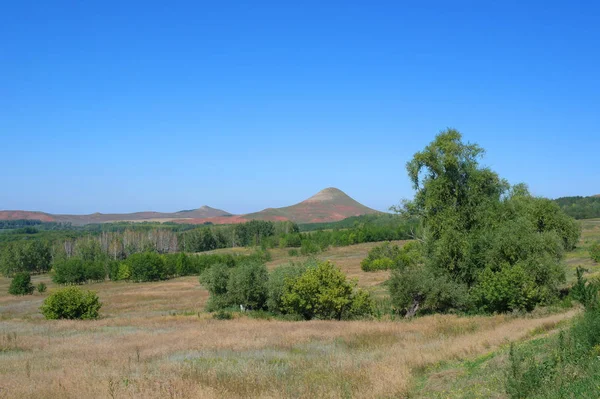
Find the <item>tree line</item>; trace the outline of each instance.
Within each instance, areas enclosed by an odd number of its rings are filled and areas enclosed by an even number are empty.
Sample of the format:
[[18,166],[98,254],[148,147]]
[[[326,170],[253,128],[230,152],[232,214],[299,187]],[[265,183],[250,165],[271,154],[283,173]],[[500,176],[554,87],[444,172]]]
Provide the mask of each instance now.
[[600,218],[600,196],[590,197],[575,196],[573,197],[564,197],[556,199],[555,201],[566,214],[576,219],[581,219]]

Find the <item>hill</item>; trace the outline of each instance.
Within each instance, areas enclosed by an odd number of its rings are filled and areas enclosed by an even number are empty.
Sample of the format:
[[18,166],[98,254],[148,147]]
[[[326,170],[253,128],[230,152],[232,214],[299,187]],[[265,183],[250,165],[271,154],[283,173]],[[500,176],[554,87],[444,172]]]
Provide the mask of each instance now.
[[40,220],[46,222],[55,222],[70,223],[74,225],[82,225],[94,223],[100,223],[124,221],[132,221],[136,222],[147,221],[158,221],[162,222],[176,220],[182,220],[202,218],[225,217],[231,216],[231,214],[225,211],[207,206],[203,206],[197,209],[185,210],[171,213],[155,212],[151,211],[119,214],[109,214],[97,213],[85,215],[51,214],[41,212],[23,211],[0,211],[0,220],[17,220],[21,219],[32,220]]
[[268,208],[259,212],[243,215],[244,219],[275,220],[290,220],[297,223],[318,223],[338,221],[349,217],[362,215],[379,213],[379,211],[366,207],[355,200],[342,191],[336,188],[330,187],[319,192],[306,200],[291,206],[279,208]]
[[52,214],[30,211],[0,211],[0,220],[40,220],[46,222],[55,222],[70,223],[74,225],[127,221],[138,222],[147,221],[164,222],[171,221],[180,223],[201,224],[205,223],[220,224],[231,224],[247,222],[248,220],[291,221],[298,223],[323,223],[339,221],[347,217],[381,213],[359,203],[337,188],[326,188],[306,200],[291,206],[279,208],[268,208],[259,212],[242,215],[234,215],[223,210],[204,206],[197,209],[177,211],[172,213],[152,212],[153,211],[118,214],[109,214],[97,213],[85,215]]

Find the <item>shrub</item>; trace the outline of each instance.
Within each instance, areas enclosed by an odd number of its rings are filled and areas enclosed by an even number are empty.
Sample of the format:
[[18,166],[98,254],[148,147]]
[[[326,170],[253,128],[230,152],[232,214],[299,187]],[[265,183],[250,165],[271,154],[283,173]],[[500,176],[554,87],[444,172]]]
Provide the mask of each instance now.
[[178,274],[177,271],[177,262],[179,254],[163,254],[162,256],[164,265],[163,272],[163,278],[171,278]]
[[309,239],[304,239],[306,240],[302,240],[301,247],[300,251],[302,255],[307,255],[316,254],[320,252],[321,252],[321,248],[318,244],[313,241]]
[[600,287],[597,281],[593,282],[588,282],[586,278],[583,277],[584,272],[588,271],[583,268],[577,266],[576,273],[577,280],[572,288],[570,293],[573,298],[578,301],[587,308],[590,308],[598,305],[598,292]]
[[274,269],[269,275],[267,286],[267,307],[271,312],[280,313],[284,313],[284,308],[282,300],[286,283],[290,284],[303,274],[309,266],[309,262],[301,264],[295,264],[291,263],[288,265],[280,266]]
[[25,272],[20,272],[15,274],[12,280],[8,290],[9,294],[14,295],[29,295],[33,293],[35,287],[31,283],[31,278],[29,273]]
[[182,252],[177,255],[176,264],[175,266],[176,274],[180,276],[186,276],[192,274],[193,270],[192,268],[192,264],[189,258],[186,254]]
[[364,271],[374,271],[387,270],[392,269],[395,265],[394,261],[389,258],[381,258],[379,259],[375,259],[371,261],[367,262],[361,262],[361,269]]
[[367,311],[368,307],[357,302],[369,302],[368,293],[361,293],[360,289],[356,289],[356,281],[347,279],[340,269],[329,262],[324,262],[315,267],[308,268],[302,275],[295,280],[290,280],[286,283],[282,300],[283,306],[286,312],[300,314],[306,321],[314,318],[325,319],[344,319],[352,317],[366,316],[368,314],[356,312]]
[[131,255],[127,260],[131,274],[130,278],[134,281],[139,282],[156,281],[165,279],[169,277],[165,265],[164,259],[158,254],[154,252],[146,252],[144,253],[139,253]]
[[85,267],[85,262],[79,258],[74,257],[72,258],[59,260],[55,262],[52,268],[53,272],[54,272],[52,278],[55,283],[60,284],[81,284],[87,281],[87,275]]
[[392,306],[399,313],[410,317],[419,312],[426,313],[438,311],[444,311],[451,308],[458,309],[466,309],[469,302],[467,287],[463,284],[457,283],[446,274],[437,275],[428,270],[418,266],[394,270],[388,284]]
[[83,266],[86,280],[95,281],[104,281],[106,278],[106,270],[104,264],[104,262],[100,261],[86,261]]
[[41,310],[42,314],[48,319],[94,319],[98,317],[98,312],[102,305],[96,293],[92,291],[85,291],[77,287],[68,287],[51,293],[44,301]]
[[201,284],[209,291],[210,297],[206,304],[206,310],[211,311],[226,308],[232,305],[227,294],[227,288],[230,275],[230,269],[227,265],[220,263],[212,266],[201,275],[199,279]]
[[47,288],[46,284],[42,282],[38,283],[40,284],[37,284],[36,288],[38,292],[38,293],[42,293],[46,292]]
[[596,262],[600,262],[600,243],[596,243],[591,246],[589,251],[590,253],[591,258]]
[[366,258],[361,263],[361,269],[364,271],[368,271],[385,270],[393,268],[400,253],[400,248],[396,245],[392,245],[389,241],[382,244],[377,246],[376,246],[370,250]]
[[481,275],[478,283],[473,290],[473,296],[475,303],[481,310],[489,312],[506,312],[516,310],[522,310],[531,311],[540,300],[540,295],[539,288],[536,284],[532,275],[526,272],[520,264],[513,266],[507,266],[495,272],[488,268]]
[[228,312],[223,310],[219,310],[212,315],[213,319],[222,320],[231,320],[233,317],[231,312]]
[[295,248],[293,248],[288,250],[288,255],[291,256],[298,256],[299,254],[297,249]]
[[128,280],[131,276],[131,271],[128,263],[126,262],[121,262],[118,266],[117,276],[117,280]]
[[231,270],[227,284],[227,290],[228,302],[237,305],[243,305],[246,309],[253,310],[265,309],[267,298],[267,290],[268,272],[264,264],[253,261],[248,261]]

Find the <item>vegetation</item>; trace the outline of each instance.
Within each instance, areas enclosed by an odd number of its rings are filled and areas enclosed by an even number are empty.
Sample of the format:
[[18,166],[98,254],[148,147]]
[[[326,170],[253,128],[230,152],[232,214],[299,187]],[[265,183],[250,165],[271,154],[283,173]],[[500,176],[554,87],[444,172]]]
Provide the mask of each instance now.
[[26,272],[35,274],[49,271],[52,257],[50,247],[47,243],[37,240],[12,242],[6,244],[1,248],[0,255],[0,272],[5,276],[11,276],[18,272]]
[[402,247],[387,242],[375,247],[369,252],[367,257],[361,263],[361,269],[364,271],[372,271],[394,269],[399,268],[404,268],[410,266],[415,266],[422,263],[422,246],[418,241],[408,242]]
[[41,282],[36,285],[36,289],[38,293],[42,293],[46,292],[47,288],[46,284],[43,282]]
[[356,281],[348,280],[341,270],[329,262],[317,262],[310,259],[307,263],[298,265],[292,264],[279,267],[269,274],[263,263],[257,262],[244,262],[232,269],[222,264],[214,265],[201,276],[200,281],[210,293],[210,298],[207,304],[207,310],[212,311],[239,307],[243,310],[267,310],[274,314],[298,315],[307,320],[314,319],[345,319],[358,318],[371,315],[374,310],[374,304],[368,292],[357,288]]
[[281,300],[282,308],[287,313],[300,315],[308,321],[314,318],[323,319],[334,319],[341,320],[367,316],[373,313],[373,303],[367,291],[356,288],[357,282],[348,280],[341,270],[329,262],[323,262],[314,267],[310,267],[296,279],[286,278]]
[[56,291],[50,294],[44,301],[40,310],[47,319],[94,319],[98,317],[99,310],[102,305],[96,293],[92,291],[84,291],[77,287],[68,287]]
[[286,283],[295,281],[310,267],[316,266],[316,260],[309,260],[308,262],[300,263],[291,263],[275,268],[269,275],[267,286],[267,307],[270,311],[278,314],[282,314],[286,313],[282,299],[284,293],[286,288]]
[[600,263],[600,243],[596,243],[591,246],[589,251],[590,253],[590,255],[593,261],[598,262]]
[[[437,398],[504,397],[506,357],[501,356],[507,343],[525,340],[564,325],[577,313],[576,309],[541,309],[527,315],[430,315],[404,323],[393,322],[398,316],[385,310],[379,318],[351,321],[307,321],[296,324],[294,315],[276,316],[262,312],[240,313],[228,308],[223,313],[232,320],[216,320],[203,310],[210,296],[194,275],[140,285],[127,280],[90,284],[105,304],[101,309],[102,320],[87,322],[39,322],[39,296],[14,297],[7,294],[11,279],[0,276],[0,317],[8,328],[0,336],[0,367],[7,377],[4,387],[10,397],[27,397],[33,394],[49,398],[69,396],[82,397],[118,397],[141,396],[146,398],[179,397],[246,397],[250,396],[305,397],[410,397]],[[376,244],[370,243],[344,247],[332,247],[317,255],[318,261],[331,259],[345,274],[359,279],[359,286],[371,291],[378,307],[387,306],[386,273],[364,273],[359,263]],[[292,260],[298,265],[299,258],[288,258],[286,249],[274,249],[268,266],[272,273]],[[587,251],[579,250],[585,243],[581,240],[577,250],[569,254],[569,268],[582,263],[596,271]],[[440,395],[412,393],[419,388],[422,376],[434,372],[429,387],[445,391]],[[585,240],[597,240],[600,233],[597,222],[585,221]],[[32,283],[46,282],[51,293],[62,287],[51,281],[50,275],[32,275]],[[456,364],[462,367],[459,372],[444,369]],[[465,392],[468,388],[478,393],[470,396]],[[250,255],[251,249],[234,251]],[[497,352],[492,363],[484,362]],[[87,351],[73,350],[83,346]],[[543,354],[543,347],[534,351]]]
[[577,219],[600,218],[600,196],[586,197],[576,196],[574,197],[564,197],[556,199],[555,201],[566,214]]
[[422,223],[422,265],[403,264],[394,270],[390,286],[392,301],[399,311],[411,317],[417,312],[458,310],[467,311],[500,312],[516,310],[530,310],[537,305],[550,303],[557,298],[560,285],[565,282],[564,251],[573,249],[580,235],[580,227],[575,221],[563,213],[557,204],[549,200],[531,196],[524,185],[511,186],[488,168],[480,167],[478,161],[484,151],[477,145],[463,143],[459,131],[448,129],[437,136],[434,141],[407,163],[407,171],[416,191],[415,200],[405,202],[401,212],[412,217],[418,216]]
[[549,339],[542,352],[534,352],[522,351],[511,346],[509,357],[509,369],[507,373],[506,391],[511,398],[591,398],[597,396],[597,389],[600,382],[600,373],[597,366],[600,349],[600,308],[598,300],[598,291],[600,287],[597,281],[589,283],[583,276],[583,270],[579,269],[577,274],[578,280],[575,286],[575,297],[580,300],[585,307],[584,315],[577,319],[569,330]]
[[8,292],[12,295],[29,295],[33,293],[34,287],[31,282],[31,277],[29,273],[24,272],[20,272],[15,274],[11,282]]

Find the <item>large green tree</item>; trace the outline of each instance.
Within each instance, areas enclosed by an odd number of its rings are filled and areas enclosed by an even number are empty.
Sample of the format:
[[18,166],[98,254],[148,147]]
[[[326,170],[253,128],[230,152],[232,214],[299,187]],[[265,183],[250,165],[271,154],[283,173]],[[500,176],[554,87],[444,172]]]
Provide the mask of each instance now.
[[[463,143],[461,134],[452,128],[439,133],[424,150],[415,154],[412,160],[407,163],[407,171],[416,193],[413,201],[404,202],[402,213],[419,217],[422,223],[421,234],[423,261],[420,266],[400,267],[393,273],[390,289],[393,301],[398,309],[412,316],[417,310],[443,311],[455,308],[470,309],[476,308],[486,311],[506,311],[516,309],[530,309],[538,304],[551,301],[557,294],[559,285],[564,281],[564,267],[561,262],[565,251],[574,248],[580,233],[578,224],[562,212],[558,205],[547,199],[533,197],[523,184],[512,186],[490,169],[478,163],[485,150],[475,144]],[[522,275],[527,276],[529,283],[505,289]]]

